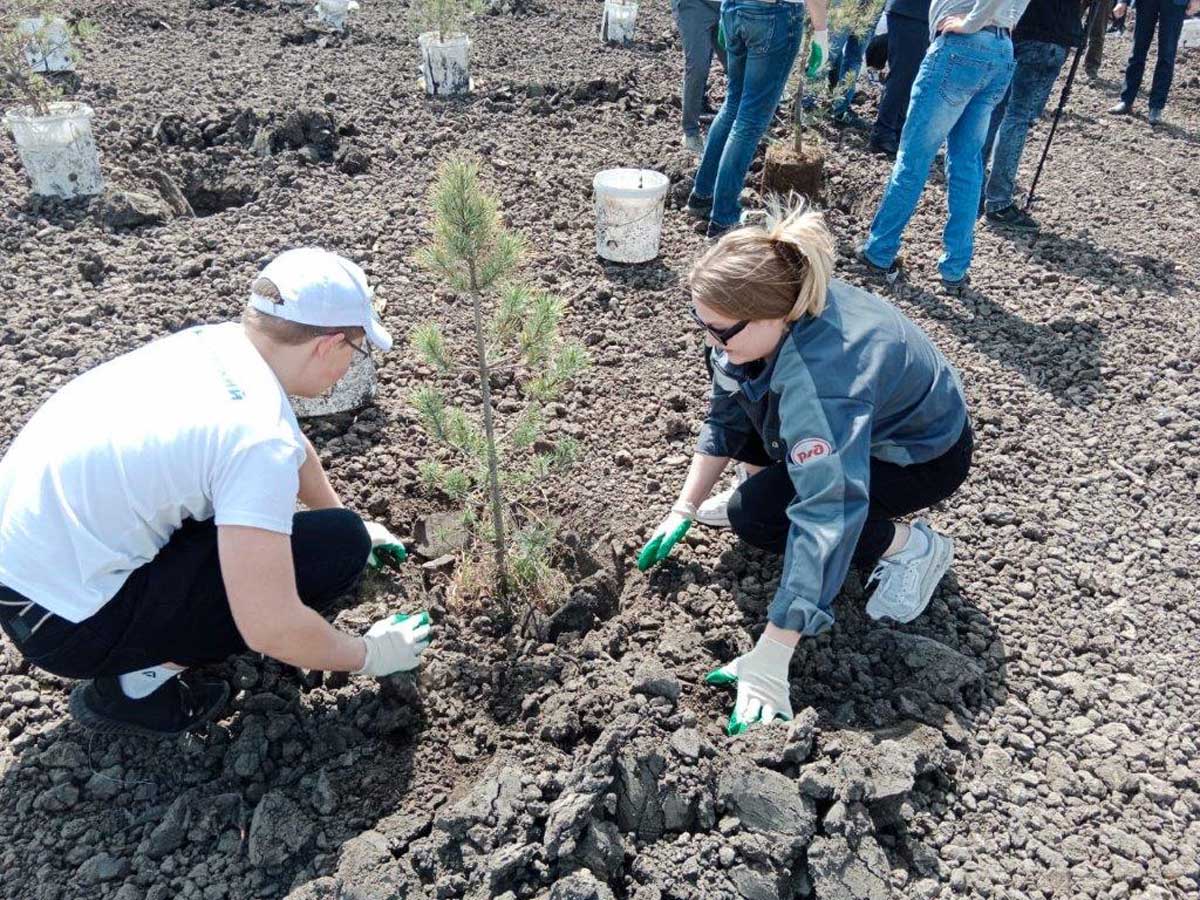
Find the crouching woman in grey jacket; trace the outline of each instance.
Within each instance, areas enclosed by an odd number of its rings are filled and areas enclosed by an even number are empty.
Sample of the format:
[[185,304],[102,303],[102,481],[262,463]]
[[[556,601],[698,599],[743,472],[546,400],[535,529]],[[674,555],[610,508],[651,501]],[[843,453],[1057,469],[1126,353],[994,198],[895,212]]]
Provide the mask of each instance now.
[[[909,525],[896,520],[948,498],[967,478],[974,443],[958,374],[920,329],[884,299],[832,278],[833,242],[819,214],[799,209],[777,212],[770,228],[743,228],[727,234],[696,263],[689,276],[693,319],[707,332],[712,380],[709,411],[681,495],[638,557],[643,570],[663,560],[693,522],[730,527],[749,544],[784,555],[780,585],[768,611],[769,624],[753,650],[710,674],[709,683],[737,685],[737,701],[728,726],[732,735],[755,723],[792,718],[787,669],[798,639],[826,631],[834,621],[831,607],[851,564],[872,574],[868,615],[908,623],[922,613],[953,559],[952,541],[919,520]],[[725,495],[709,497],[730,459],[738,461],[745,480]]]

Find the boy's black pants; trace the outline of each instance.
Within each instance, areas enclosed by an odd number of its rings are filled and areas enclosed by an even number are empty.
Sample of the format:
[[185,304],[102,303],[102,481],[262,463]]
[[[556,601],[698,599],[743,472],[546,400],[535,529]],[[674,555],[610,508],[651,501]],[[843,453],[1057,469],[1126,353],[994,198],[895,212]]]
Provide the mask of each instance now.
[[[153,560],[132,572],[118,593],[94,615],[77,624],[53,614],[30,634],[46,611],[37,606],[25,613],[11,602],[27,599],[0,585],[0,626],[30,663],[62,677],[83,678],[118,675],[169,662],[190,666],[216,662],[248,649],[234,623],[219,566],[216,525],[210,520],[186,520]],[[330,509],[296,513],[291,538],[298,592],[302,603],[320,612],[326,612],[338,598],[353,589],[364,568],[371,543],[361,519],[348,509]]]

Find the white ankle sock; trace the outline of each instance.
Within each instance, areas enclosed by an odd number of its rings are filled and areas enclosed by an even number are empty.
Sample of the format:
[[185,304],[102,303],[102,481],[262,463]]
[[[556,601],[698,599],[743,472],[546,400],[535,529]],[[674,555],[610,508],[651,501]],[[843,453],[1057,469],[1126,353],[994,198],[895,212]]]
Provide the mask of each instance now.
[[130,699],[142,699],[148,696],[172,678],[185,670],[178,667],[162,665],[119,675],[118,680],[123,693]]
[[898,550],[886,558],[894,561],[903,556],[907,558],[918,557],[925,553],[928,546],[928,538],[922,531],[914,527],[909,527],[909,533],[906,543]]

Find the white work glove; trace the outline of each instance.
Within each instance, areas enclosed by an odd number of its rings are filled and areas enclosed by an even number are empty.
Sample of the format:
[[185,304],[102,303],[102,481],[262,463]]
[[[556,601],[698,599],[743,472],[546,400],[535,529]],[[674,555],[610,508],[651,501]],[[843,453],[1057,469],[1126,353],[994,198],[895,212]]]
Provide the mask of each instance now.
[[794,648],[768,637],[764,632],[752,651],[709,673],[705,679],[707,683],[718,685],[736,684],[737,694],[735,706],[727,725],[727,733],[731,735],[742,734],[753,724],[761,722],[769,723],[778,718],[785,721],[793,718],[788,677],[789,666]]
[[807,79],[815,79],[820,73],[824,71],[828,63],[830,55],[830,46],[828,28],[814,31],[810,44],[810,50],[806,68]]
[[361,639],[366,647],[365,665],[353,673],[381,677],[400,671],[409,671],[418,667],[420,654],[429,646],[431,630],[428,612],[422,611],[412,615],[397,614],[375,623]]
[[666,559],[671,550],[690,528],[697,511],[695,505],[680,499],[659,525],[640,553],[637,562],[639,570],[645,571],[653,565]]
[[382,524],[371,521],[363,521],[371,541],[371,550],[367,559],[367,564],[376,569],[380,569],[385,561],[394,564],[404,562],[408,554],[400,540],[395,536]]

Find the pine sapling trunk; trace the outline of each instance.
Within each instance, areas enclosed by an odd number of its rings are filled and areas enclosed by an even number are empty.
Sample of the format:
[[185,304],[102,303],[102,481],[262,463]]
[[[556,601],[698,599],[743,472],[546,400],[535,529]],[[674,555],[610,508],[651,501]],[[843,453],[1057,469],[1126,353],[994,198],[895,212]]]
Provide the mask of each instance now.
[[468,260],[474,320],[474,325],[483,411],[483,421],[487,447],[490,503],[492,512],[494,553],[497,571],[497,582],[502,602],[507,612],[509,604],[509,583],[507,570],[502,500],[499,483],[494,424],[491,400],[490,375],[487,362],[482,309],[482,296],[477,277],[475,260]]

